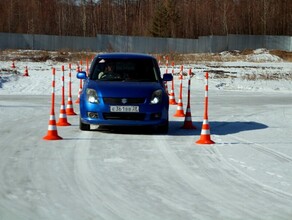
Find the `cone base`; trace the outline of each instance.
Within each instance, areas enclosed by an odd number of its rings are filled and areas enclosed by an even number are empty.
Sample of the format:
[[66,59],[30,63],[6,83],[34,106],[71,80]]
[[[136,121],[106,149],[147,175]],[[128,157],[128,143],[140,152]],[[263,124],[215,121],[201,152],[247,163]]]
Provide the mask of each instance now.
[[67,112],[66,110],[66,114],[69,115],[77,115],[77,113],[73,112]]
[[183,111],[178,111],[172,116],[177,117],[185,117],[185,115]]
[[59,122],[55,124],[58,126],[71,126],[71,124],[67,122]]
[[169,100],[169,104],[172,105],[177,105],[177,102],[174,100]]
[[186,124],[185,124],[180,128],[183,129],[193,129],[193,130],[197,128],[193,125],[188,123]]
[[47,135],[42,138],[45,140],[60,140],[64,138],[61,137],[57,135],[59,134],[50,134],[50,133],[49,131]]
[[196,144],[214,144],[216,143],[209,138],[203,137],[201,137],[197,142],[196,140]]

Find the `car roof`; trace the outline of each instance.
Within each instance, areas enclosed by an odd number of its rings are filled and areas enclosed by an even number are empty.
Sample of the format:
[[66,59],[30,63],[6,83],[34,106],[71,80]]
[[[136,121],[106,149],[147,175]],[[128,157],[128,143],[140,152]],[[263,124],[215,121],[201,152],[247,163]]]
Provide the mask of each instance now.
[[97,58],[104,59],[136,59],[156,59],[152,56],[147,54],[137,53],[125,53],[119,52],[116,52],[112,53],[105,53],[96,55]]

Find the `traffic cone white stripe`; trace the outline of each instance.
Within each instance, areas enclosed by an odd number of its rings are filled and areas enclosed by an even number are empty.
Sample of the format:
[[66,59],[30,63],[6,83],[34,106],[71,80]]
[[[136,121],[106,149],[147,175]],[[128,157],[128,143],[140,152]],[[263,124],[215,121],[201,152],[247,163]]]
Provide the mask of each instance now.
[[185,119],[187,121],[191,121],[193,119],[189,116],[186,116]]
[[49,121],[50,119],[50,121],[55,120],[55,115],[50,115]]
[[53,130],[57,130],[57,127],[54,125],[48,125],[48,130],[52,131]]
[[202,129],[201,132],[202,135],[209,135],[210,134],[210,130],[208,129],[209,130]]
[[170,94],[170,96],[169,94],[170,99],[174,99],[174,94],[173,96],[174,92],[172,89]]
[[70,104],[68,104],[67,103],[66,108],[72,108],[74,106]]

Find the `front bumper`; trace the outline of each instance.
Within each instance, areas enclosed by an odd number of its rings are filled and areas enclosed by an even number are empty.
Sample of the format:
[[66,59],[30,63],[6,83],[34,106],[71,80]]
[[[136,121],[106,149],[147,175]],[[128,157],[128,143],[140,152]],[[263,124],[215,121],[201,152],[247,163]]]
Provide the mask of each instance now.
[[110,112],[110,105],[104,105],[87,103],[83,104],[80,101],[80,118],[82,123],[89,124],[101,125],[132,126],[141,126],[154,125],[152,126],[159,125],[165,123],[168,119],[168,107],[162,104],[156,105],[147,105],[145,104],[139,105],[139,112]]

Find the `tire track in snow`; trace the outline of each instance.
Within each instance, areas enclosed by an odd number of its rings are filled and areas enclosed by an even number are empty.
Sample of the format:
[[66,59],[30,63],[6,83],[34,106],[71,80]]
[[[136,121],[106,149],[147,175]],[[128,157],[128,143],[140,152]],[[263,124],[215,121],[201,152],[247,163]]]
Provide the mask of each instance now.
[[206,161],[201,161],[196,165],[200,168],[195,170],[191,170],[174,152],[169,149],[167,143],[158,139],[155,140],[159,142],[158,145],[161,152],[169,163],[171,167],[180,178],[184,182],[189,186],[196,192],[200,194],[208,200],[209,200],[209,211],[213,210],[217,210],[218,214],[221,212],[225,212],[226,216],[239,216],[243,215],[247,217],[252,217],[256,215],[252,210],[243,210],[237,200],[240,198],[233,194],[225,194],[223,189],[211,180],[206,179],[206,176],[211,178],[214,173],[214,171],[211,175],[206,167]]
[[[75,173],[75,177],[78,184],[83,193],[83,197],[87,200],[88,205],[92,206],[93,209],[99,210],[99,215],[104,219],[115,219],[113,220],[122,219],[126,220],[133,219],[152,219],[156,219],[157,217],[148,212],[144,210],[137,204],[133,201],[127,198],[131,195],[125,195],[125,189],[118,185],[112,185],[116,183],[109,182],[107,181],[111,181],[113,177],[108,178],[99,172],[92,162],[94,162],[90,157],[90,148],[91,144],[94,144],[93,141],[88,141],[86,144],[82,143],[76,144],[75,157],[75,167],[74,169]],[[88,139],[96,135],[94,132],[84,132],[84,133]],[[99,143],[100,145],[104,144],[102,139]],[[110,140],[104,140],[108,142]]]
[[[258,151],[272,157],[277,160],[281,162],[287,163],[291,163],[292,161],[292,157],[274,150],[268,148],[263,146],[263,145],[253,142],[247,140],[234,135],[231,135],[233,139],[238,140],[247,144],[249,147]],[[274,187],[266,185],[252,177],[248,175],[239,169],[237,168],[225,159],[220,152],[217,147],[214,147],[217,153],[228,166],[232,167],[238,172],[245,176],[249,179],[255,183],[272,192],[289,197],[292,199],[292,194],[287,192],[285,192]]]
[[[202,147],[205,157],[200,156],[196,162],[198,169],[194,170],[185,164],[185,162],[176,155],[177,154],[170,149],[164,141],[156,140],[160,150],[167,160],[172,168],[180,179],[202,195],[210,200],[210,207],[213,202],[213,208],[216,208],[220,212],[227,212],[227,216],[242,217],[257,219],[259,214],[264,212],[266,216],[284,216],[288,213],[279,213],[278,209],[286,207],[291,198],[291,194],[282,192],[275,194],[276,190],[269,188],[243,173],[227,161],[214,146],[206,148]],[[278,204],[275,209],[273,203]]]

